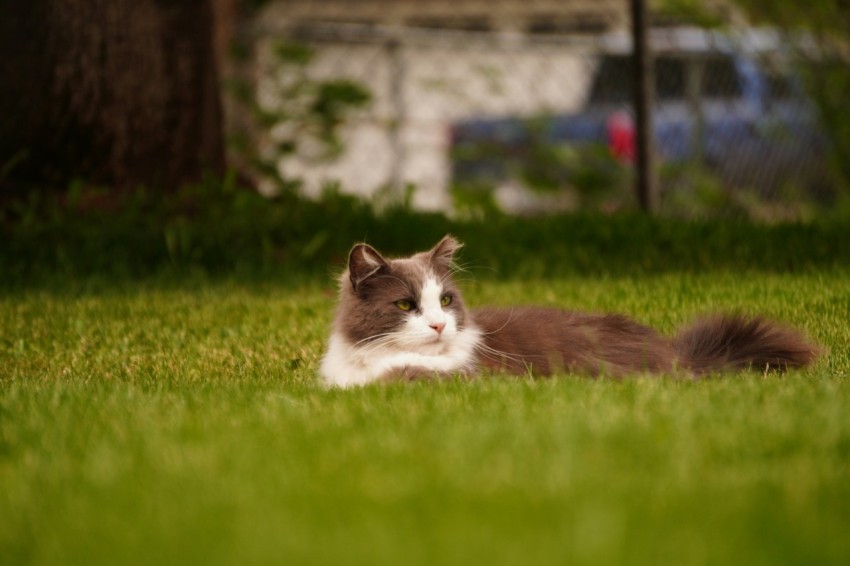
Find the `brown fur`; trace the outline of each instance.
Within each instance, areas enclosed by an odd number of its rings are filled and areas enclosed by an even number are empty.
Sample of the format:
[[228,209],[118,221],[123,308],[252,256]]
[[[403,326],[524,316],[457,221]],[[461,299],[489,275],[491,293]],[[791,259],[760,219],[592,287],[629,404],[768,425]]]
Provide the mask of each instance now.
[[605,374],[617,376],[640,372],[664,372],[672,370],[676,355],[669,341],[650,328],[617,314],[597,315],[537,307],[519,307],[506,309],[483,308],[472,312],[472,318],[484,333],[485,348],[481,349],[480,364],[492,370],[547,375],[560,370],[594,375]]
[[820,349],[809,342],[797,331],[760,317],[747,318],[741,315],[714,315],[697,321],[689,327],[679,332],[672,340],[673,347],[689,369],[698,374],[721,370],[759,369],[764,370],[774,369],[779,370],[803,367],[813,363],[819,354]]
[[747,368],[781,370],[806,366],[815,360],[819,349],[808,342],[797,332],[759,317],[750,319],[740,316],[712,316],[698,321],[675,336],[672,340],[622,315],[614,314],[595,315],[541,307],[520,307],[504,309],[485,308],[472,311],[471,318],[484,332],[484,347],[479,351],[480,365],[491,370],[522,374],[548,375],[559,370],[594,375],[620,376],[638,373],[663,373],[681,369],[697,374],[726,370],[738,370]]

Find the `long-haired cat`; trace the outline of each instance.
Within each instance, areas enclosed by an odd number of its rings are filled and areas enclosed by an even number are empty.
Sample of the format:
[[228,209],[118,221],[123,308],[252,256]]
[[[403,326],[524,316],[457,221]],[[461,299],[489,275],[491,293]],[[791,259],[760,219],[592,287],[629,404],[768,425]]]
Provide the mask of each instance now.
[[781,370],[806,366],[815,360],[819,349],[796,331],[756,316],[718,315],[703,318],[669,338],[622,315],[582,313],[543,307],[484,308],[468,310],[453,279],[453,256],[462,244],[448,235],[431,250],[400,259],[387,259],[367,244],[356,244],[349,254],[348,269],[342,274],[335,321],[320,371],[325,383],[343,388],[384,379],[477,374],[482,371],[506,372],[519,375],[549,375],[557,371],[620,377],[628,374],[685,372],[694,375],[747,368]]

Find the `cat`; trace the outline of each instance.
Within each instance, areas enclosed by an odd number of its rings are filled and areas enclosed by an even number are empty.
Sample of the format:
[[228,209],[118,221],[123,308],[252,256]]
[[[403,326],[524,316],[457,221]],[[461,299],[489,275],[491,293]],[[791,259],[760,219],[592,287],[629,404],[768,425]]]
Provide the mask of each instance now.
[[356,244],[349,253],[348,266],[340,278],[339,300],[326,352],[319,371],[325,384],[345,388],[383,380],[443,376],[472,376],[485,372],[504,372],[517,375],[547,376],[559,372],[618,377],[634,374],[684,373],[696,376],[709,373],[750,368],[768,371],[804,367],[814,362],[820,350],[798,332],[763,318],[738,315],[715,315],[700,319],[670,338],[621,314],[594,314],[533,306],[468,309],[453,278],[455,253],[463,245],[449,234],[431,249],[406,258],[388,259],[366,243]]

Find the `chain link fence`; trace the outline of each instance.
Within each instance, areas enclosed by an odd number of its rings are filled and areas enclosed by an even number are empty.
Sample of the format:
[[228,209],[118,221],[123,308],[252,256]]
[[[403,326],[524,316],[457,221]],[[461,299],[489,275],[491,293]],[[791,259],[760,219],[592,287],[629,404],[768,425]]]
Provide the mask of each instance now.
[[[518,213],[585,208],[615,210],[634,206],[635,131],[633,105],[634,80],[627,0],[571,2],[501,0],[496,2],[274,2],[252,26],[260,100],[272,100],[287,78],[274,54],[280,44],[308,46],[311,56],[301,71],[308,82],[347,81],[368,91],[369,103],[348,113],[340,126],[338,151],[329,156],[304,143],[278,157],[276,171],[299,182],[300,190],[314,197],[331,186],[372,199],[403,199],[423,210],[477,211],[493,207]],[[655,61],[653,131],[662,209],[694,215],[707,208],[776,211],[777,204],[827,200],[834,186],[827,165],[828,143],[818,125],[815,108],[794,68],[786,39],[777,32],[727,26],[722,33],[678,24],[650,30],[649,42]]]

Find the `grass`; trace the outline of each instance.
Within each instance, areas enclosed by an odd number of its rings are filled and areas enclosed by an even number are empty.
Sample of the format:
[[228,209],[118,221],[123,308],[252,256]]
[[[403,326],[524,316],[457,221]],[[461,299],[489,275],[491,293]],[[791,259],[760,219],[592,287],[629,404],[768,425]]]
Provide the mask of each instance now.
[[830,350],[813,369],[782,375],[734,375],[700,381],[641,377],[620,382],[563,376],[548,380],[485,378],[479,380],[383,385],[348,391],[325,390],[316,383],[316,370],[332,312],[333,291],[328,280],[306,278],[242,281],[208,278],[67,282],[27,289],[17,284],[0,294],[0,554],[4,564],[286,563],[291,564],[464,564],[665,563],[702,564],[847,563],[850,558],[850,324],[850,271],[837,265],[793,272],[754,270],[669,271],[645,275],[567,274],[553,279],[505,278],[474,269],[464,286],[469,304],[530,302],[627,313],[668,333],[701,311],[747,309],[795,323]]

